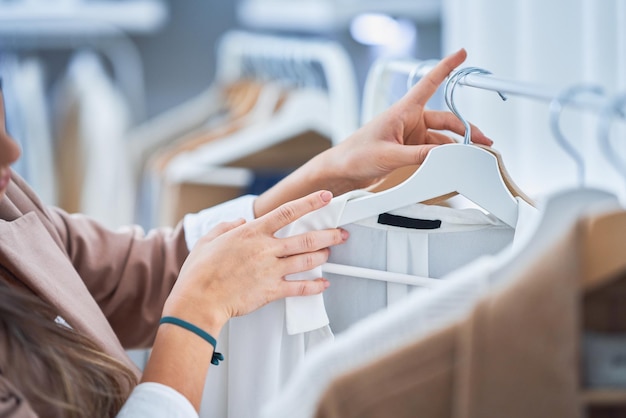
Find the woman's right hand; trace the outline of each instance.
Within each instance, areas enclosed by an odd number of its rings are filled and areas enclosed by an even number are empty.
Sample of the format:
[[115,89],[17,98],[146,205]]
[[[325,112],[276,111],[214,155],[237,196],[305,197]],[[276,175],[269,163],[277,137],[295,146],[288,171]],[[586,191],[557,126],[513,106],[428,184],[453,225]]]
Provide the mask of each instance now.
[[307,213],[325,206],[333,198],[329,191],[321,191],[285,204],[265,215],[248,223],[243,220],[220,224],[198,241],[182,267],[179,277],[165,305],[163,315],[175,316],[195,324],[208,332],[218,334],[221,328],[229,318],[244,315],[272,301],[289,296],[310,295],[322,292],[329,284],[322,277],[315,280],[295,281],[284,280],[286,275],[312,269],[326,262],[329,252],[328,247],[344,242],[348,233],[339,229],[312,231],[301,235],[285,238],[277,238],[273,235],[280,229]]
[[[352,190],[366,188],[377,183],[398,168],[422,164],[430,150],[439,145],[455,142],[445,131],[450,131],[460,135],[464,135],[465,127],[461,120],[451,112],[426,110],[426,104],[449,74],[466,59],[466,50],[460,50],[443,59],[410,90],[404,97],[335,146],[328,149],[315,157],[257,198],[254,204],[254,211],[257,216],[265,213],[274,208],[280,203],[300,197],[303,193],[322,188],[331,190],[336,196]],[[471,139],[474,143],[490,146],[493,142],[472,124]]]

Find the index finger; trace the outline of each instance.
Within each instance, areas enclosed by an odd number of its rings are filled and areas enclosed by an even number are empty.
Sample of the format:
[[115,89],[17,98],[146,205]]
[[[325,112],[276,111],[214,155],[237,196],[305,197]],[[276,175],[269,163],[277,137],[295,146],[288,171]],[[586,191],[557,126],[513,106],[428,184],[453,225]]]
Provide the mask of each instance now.
[[298,219],[306,214],[322,207],[329,203],[332,198],[332,193],[328,191],[318,191],[296,200],[284,204],[275,209],[258,219],[263,223],[263,228],[267,231],[273,233]]
[[449,74],[464,61],[467,55],[465,49],[461,49],[458,51],[445,57],[414,86],[407,95],[407,99],[423,107],[430,98]]

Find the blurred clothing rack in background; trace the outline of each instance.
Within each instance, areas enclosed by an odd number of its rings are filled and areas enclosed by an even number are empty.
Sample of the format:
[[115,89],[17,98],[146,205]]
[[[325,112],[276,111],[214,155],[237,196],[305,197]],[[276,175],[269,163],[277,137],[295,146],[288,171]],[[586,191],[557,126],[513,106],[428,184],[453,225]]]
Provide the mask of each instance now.
[[[358,126],[358,87],[352,63],[346,51],[338,43],[321,39],[298,39],[239,31],[232,31],[225,34],[218,44],[216,81],[226,83],[248,76],[246,63],[252,61],[276,61],[308,67],[317,66],[321,72],[330,100],[332,124],[333,128],[332,137],[333,143],[338,143],[354,131]],[[264,65],[253,66],[252,75],[258,78],[267,77],[271,79],[281,79],[280,75],[268,73],[275,67]],[[295,80],[302,83],[307,80]]]
[[115,78],[127,96],[136,120],[141,120],[144,116],[145,103],[143,65],[138,49],[129,37],[130,34],[151,34],[162,28],[168,20],[168,10],[161,0],[104,1],[24,1],[0,2],[0,51],[73,50],[86,47],[97,52],[107,59],[111,66]]

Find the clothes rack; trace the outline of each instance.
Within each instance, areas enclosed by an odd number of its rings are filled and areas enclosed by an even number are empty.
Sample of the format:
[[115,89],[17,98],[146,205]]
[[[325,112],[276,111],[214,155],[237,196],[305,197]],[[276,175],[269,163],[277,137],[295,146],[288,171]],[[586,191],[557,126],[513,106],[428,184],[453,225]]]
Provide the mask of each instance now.
[[45,2],[13,2],[0,5],[0,48],[4,51],[71,50],[82,48],[92,49],[107,59],[111,66],[115,78],[127,96],[136,120],[141,120],[144,116],[145,101],[143,65],[139,51],[129,35],[133,33],[145,34],[154,32],[161,28],[167,20],[168,11],[160,0],[134,0],[129,2],[116,2],[102,1],[65,3],[61,4]]
[[[331,41],[314,39],[299,39],[268,35],[263,35],[241,31],[231,31],[224,35],[218,44],[217,51],[217,62],[216,81],[227,83],[239,79],[246,74],[245,60],[270,60],[288,63],[299,63],[308,67],[321,69],[330,100],[333,130],[332,135],[332,141],[336,144],[352,133],[358,126],[358,99],[356,77],[348,54],[336,43]],[[271,76],[269,66],[259,66],[251,70],[259,76]]]
[[[409,78],[406,82],[410,88],[417,80],[417,76],[423,75],[435,66],[438,61],[432,60],[427,61],[411,59],[380,59],[374,63],[368,75],[364,89],[362,116],[362,123],[366,122],[388,106],[385,100],[384,93],[388,91],[392,75],[405,75]],[[497,92],[504,95],[514,95],[542,101],[551,102],[559,96],[561,89],[527,82],[516,81],[497,77],[490,74],[470,74],[461,78],[458,83],[460,85]],[[598,112],[602,110],[606,100],[600,97],[585,97],[577,96],[568,101],[568,105]],[[454,75],[454,71],[450,76]]]

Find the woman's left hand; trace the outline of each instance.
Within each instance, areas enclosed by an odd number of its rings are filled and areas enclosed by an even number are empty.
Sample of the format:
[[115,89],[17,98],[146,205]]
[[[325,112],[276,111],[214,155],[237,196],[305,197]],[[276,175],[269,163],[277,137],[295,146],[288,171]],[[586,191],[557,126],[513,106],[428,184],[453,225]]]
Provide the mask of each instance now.
[[286,275],[309,270],[326,262],[330,246],[342,243],[347,239],[347,232],[339,229],[313,231],[286,238],[275,238],[274,233],[307,213],[325,206],[332,199],[332,194],[327,191],[313,193],[303,198],[285,204],[262,217],[246,223],[242,220],[218,225],[198,241],[182,267],[179,277],[165,305],[163,314],[182,318],[216,334],[231,317],[244,315],[272,301],[290,296],[302,296],[320,293],[329,285],[322,277],[315,280],[289,281],[285,280]]

